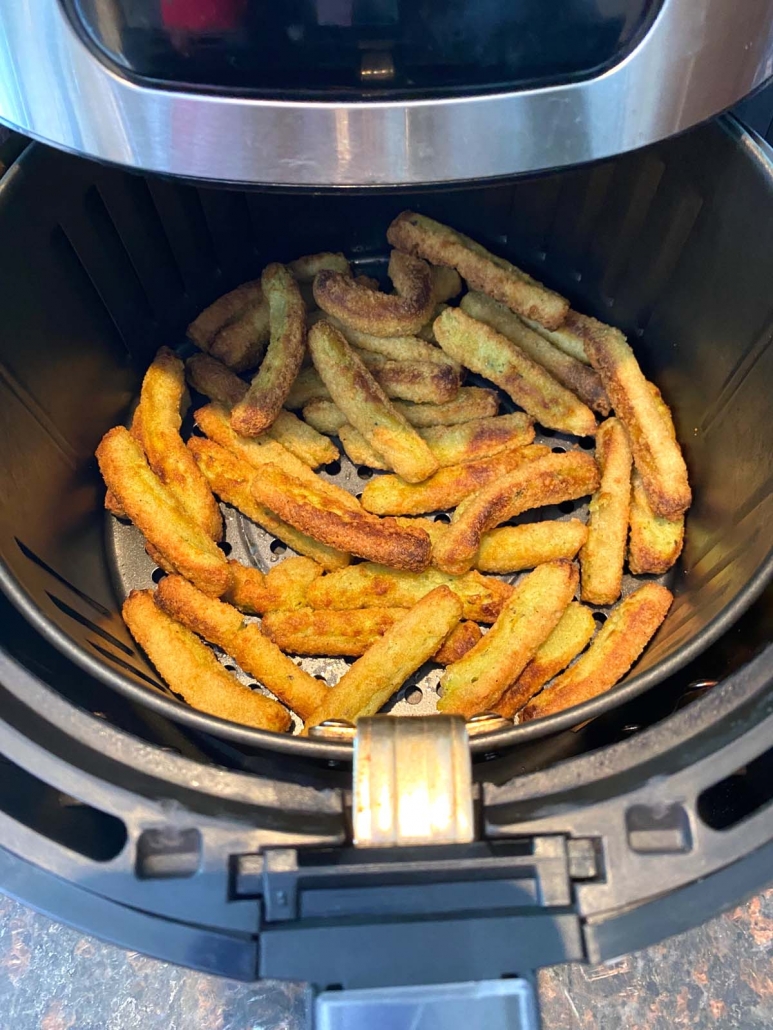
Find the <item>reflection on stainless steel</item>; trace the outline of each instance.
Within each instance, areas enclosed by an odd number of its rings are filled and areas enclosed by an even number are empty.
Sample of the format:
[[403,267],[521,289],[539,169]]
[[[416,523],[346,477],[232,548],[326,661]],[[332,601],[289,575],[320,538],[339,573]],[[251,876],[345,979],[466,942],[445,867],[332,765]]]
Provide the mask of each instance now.
[[622,63],[593,80],[518,92],[422,100],[356,103],[291,102],[147,88],[125,80],[95,57],[74,31],[56,0],[0,0],[0,120],[32,136],[95,158],[165,174],[228,182],[297,185],[389,185],[491,178],[588,161],[633,149],[688,127],[731,105],[773,73],[773,3],[769,0],[749,0],[733,5],[724,0],[666,0],[650,32]]

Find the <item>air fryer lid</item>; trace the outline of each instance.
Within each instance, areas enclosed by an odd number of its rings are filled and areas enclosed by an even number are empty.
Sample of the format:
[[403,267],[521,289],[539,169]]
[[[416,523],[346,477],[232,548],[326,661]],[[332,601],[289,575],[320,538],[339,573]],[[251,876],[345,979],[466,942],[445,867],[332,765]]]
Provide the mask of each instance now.
[[[567,294],[574,305],[620,325],[630,335],[644,368],[672,406],[697,498],[688,518],[685,554],[673,577],[675,605],[640,665],[620,688],[575,710],[472,742],[475,749],[541,737],[628,700],[674,672],[726,629],[759,591],[770,571],[770,478],[773,450],[768,412],[770,298],[765,285],[773,272],[773,255],[754,229],[772,202],[770,164],[754,142],[729,119],[637,155],[531,182],[418,197],[289,197],[216,192],[135,178],[33,146],[0,186],[0,221],[15,247],[1,256],[0,299],[4,315],[0,466],[7,489],[0,526],[3,588],[40,631],[105,685],[187,725],[242,744],[334,758],[347,751],[339,745],[282,737],[225,723],[184,706],[169,694],[125,630],[115,581],[135,583],[128,552],[104,529],[103,492],[92,455],[107,427],[124,419],[143,371],[159,343],[180,340],[189,318],[216,295],[255,274],[268,261],[338,247],[355,256],[361,268],[377,268],[383,257],[383,230],[395,213],[409,204],[469,232]],[[259,556],[262,545],[229,515],[229,539]]]

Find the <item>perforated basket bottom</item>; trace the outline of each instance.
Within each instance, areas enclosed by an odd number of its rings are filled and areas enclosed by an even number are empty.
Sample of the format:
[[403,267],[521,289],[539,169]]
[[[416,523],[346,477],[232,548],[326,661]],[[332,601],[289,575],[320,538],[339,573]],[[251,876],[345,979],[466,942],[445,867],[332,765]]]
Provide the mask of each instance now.
[[[152,588],[164,574],[145,553],[143,536],[133,526],[108,515],[106,538],[116,592],[121,603],[131,590]],[[296,553],[230,506],[221,505],[225,521],[225,549],[231,557],[265,572]],[[419,669],[393,696],[382,710],[399,716],[420,716],[435,713],[438,699],[438,682],[443,669],[429,662]],[[381,473],[353,465],[336,440],[341,452],[340,460],[318,470],[321,477],[359,497],[368,478]],[[307,672],[333,686],[356,659],[302,656],[293,659]],[[587,519],[589,498],[524,513],[508,524],[549,520]],[[536,441],[557,450],[568,450],[578,445],[577,439],[537,427]],[[218,659],[242,682],[271,696],[269,692],[235,665],[232,659],[217,648],[212,648]],[[635,577],[627,573],[623,577],[623,597],[640,586],[643,580],[655,577]],[[655,581],[668,585],[675,574],[672,570]],[[597,622],[602,623],[606,617],[606,608],[595,608]],[[511,402],[503,397],[501,411],[514,410]],[[592,439],[580,440],[579,445],[592,451]],[[500,577],[514,583],[525,573]],[[300,732],[301,722],[293,716],[293,733]],[[434,518],[448,521],[449,513],[434,513]]]

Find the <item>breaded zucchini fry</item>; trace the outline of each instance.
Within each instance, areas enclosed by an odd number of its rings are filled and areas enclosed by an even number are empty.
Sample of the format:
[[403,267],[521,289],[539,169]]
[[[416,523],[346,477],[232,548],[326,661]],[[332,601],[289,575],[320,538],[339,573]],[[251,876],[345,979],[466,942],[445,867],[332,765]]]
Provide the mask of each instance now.
[[314,254],[305,255],[288,263],[287,267],[292,276],[300,283],[311,283],[318,273],[323,270],[336,271],[343,275],[351,276],[351,268],[345,256],[339,252],[322,252]]
[[286,731],[290,725],[290,714],[278,703],[244,686],[219,663],[210,649],[191,632],[160,609],[153,601],[153,591],[133,591],[124,603],[122,611],[123,617],[132,635],[171,689],[182,696],[189,705],[214,716],[241,724],[277,732]]
[[309,345],[314,363],[330,392],[333,400],[351,423],[391,467],[409,482],[419,482],[436,472],[438,466],[428,447],[406,420],[394,407],[337,330],[324,321],[313,326],[309,334]]
[[217,331],[240,315],[252,303],[263,301],[260,280],[254,280],[243,284],[219,298],[208,307],[188,326],[187,333],[190,340],[203,351],[208,352],[212,341]]
[[520,675],[555,628],[574,594],[578,580],[578,572],[574,565],[564,560],[541,565],[519,582],[492,628],[461,660],[448,667],[440,678],[441,696],[438,703],[438,711],[463,715],[467,718],[492,709],[504,692]]
[[515,312],[537,320],[549,328],[556,328],[563,323],[569,308],[568,302],[560,295],[540,284],[507,260],[496,256],[468,237],[430,218],[405,210],[390,225],[386,236],[391,245],[409,253],[423,257],[433,264],[455,268],[471,288],[481,291],[505,304]]
[[324,702],[307,720],[307,727],[317,725],[329,719],[342,719],[354,722],[357,718],[376,713],[389,698],[423,663],[431,658],[461,619],[463,605],[447,587],[441,586],[429,593],[383,634],[330,691]]
[[465,621],[457,624],[438,650],[434,655],[432,660],[441,665],[449,665],[458,661],[481,640],[482,634],[478,625],[472,621]]
[[600,375],[617,417],[624,425],[629,437],[635,464],[642,478],[647,497],[654,512],[665,518],[675,519],[684,514],[692,500],[685,463],[676,436],[672,418],[656,387],[646,380],[622,332],[589,318],[580,330],[587,353]]
[[531,701],[521,713],[521,722],[544,717],[578,705],[607,691],[627,673],[664,620],[673,600],[673,595],[665,587],[652,583],[647,583],[624,599],[609,616],[588,650],[576,663]]
[[427,443],[441,468],[465,464],[496,454],[503,450],[524,447],[534,440],[535,434],[532,419],[522,412],[483,419],[473,420],[450,427],[438,427],[418,428],[418,433]]
[[337,503],[328,493],[307,482],[295,478],[276,465],[263,465],[250,487],[256,500],[302,532],[326,544],[370,560],[414,571],[421,571],[429,565],[431,550],[429,537],[423,530],[403,527],[391,519],[380,519],[362,510],[353,511],[350,506]]
[[372,478],[365,486],[360,501],[366,510],[382,515],[391,514],[407,515],[446,510],[454,507],[469,495],[498,480],[504,475],[550,454],[549,449],[542,445],[533,444],[522,448],[510,448],[490,457],[466,464],[441,469],[426,482],[418,484],[407,483],[398,476],[381,476]]
[[628,532],[630,508],[632,457],[627,435],[620,421],[611,417],[599,426],[596,438],[596,458],[601,476],[599,488],[592,498],[589,506],[588,536],[580,554],[581,570],[581,600],[597,605],[608,605],[614,603],[620,595]]
[[257,366],[264,354],[270,337],[270,317],[269,304],[261,294],[260,298],[253,301],[234,319],[219,329],[211,341],[209,352],[212,357],[219,360],[237,373]]
[[592,411],[541,366],[537,364],[509,339],[486,324],[471,317],[459,308],[447,308],[434,323],[435,335],[442,349],[471,370],[484,376],[502,388],[537,421],[544,426],[579,436],[594,435],[597,421]]
[[193,521],[149,467],[141,447],[125,427],[116,427],[105,434],[96,452],[100,470],[104,480],[125,513],[144,535],[149,545],[163,557],[168,565],[184,575],[207,593],[218,596],[227,588],[228,575],[226,558],[209,535]]
[[674,564],[681,553],[684,540],[684,516],[671,520],[655,515],[649,503],[640,474],[634,468],[632,476],[632,484],[630,518],[630,534],[628,550],[628,563],[630,572],[635,575],[642,574],[663,574]]
[[393,361],[427,362],[450,366],[458,372],[462,369],[460,364],[449,357],[438,347],[431,344],[416,336],[381,337],[355,330],[336,319],[329,316],[314,319],[318,321],[326,319],[340,331],[350,346],[378,355]]
[[232,410],[231,426],[244,436],[255,436],[270,427],[281,409],[300,368],[305,349],[305,308],[296,282],[284,266],[271,263],[263,272],[261,282],[264,295],[268,301],[270,314],[271,340],[264,359],[245,396]]
[[230,580],[228,589],[222,596],[223,600],[248,614],[261,615],[268,611],[297,609],[306,605],[306,595],[309,585],[324,572],[323,568],[311,559],[304,557],[289,557],[282,561],[265,575],[258,569],[233,560],[229,561]]
[[413,333],[422,327],[429,317],[435,304],[432,273],[425,261],[393,250],[387,271],[396,290],[396,294],[387,294],[369,288],[338,272],[322,271],[314,279],[314,298],[319,308],[353,328],[379,336],[400,336]]
[[462,281],[460,275],[455,269],[448,266],[433,265],[431,269],[433,281],[433,295],[436,306],[455,298],[462,290]]
[[460,306],[470,316],[485,323],[508,339],[523,351],[527,356],[547,370],[559,383],[575,394],[587,405],[604,416],[609,415],[610,405],[598,373],[567,353],[527,326],[521,318],[504,305],[479,292],[469,292],[462,299]]
[[330,393],[314,367],[308,367],[301,370],[297,376],[285,400],[285,407],[291,410],[303,408],[311,402],[320,401],[331,403]]
[[[512,587],[498,579],[485,577],[474,571],[456,578],[433,568],[417,574],[398,570],[373,563],[360,563],[319,578],[310,585],[307,592],[307,605],[313,608],[342,610],[369,607],[410,608],[439,585],[448,586],[462,602],[464,618],[478,622],[493,623],[512,593]],[[407,525],[409,520],[398,520],[401,526]]]
[[388,464],[371,446],[359,432],[347,423],[341,426],[338,433],[342,445],[347,455],[354,464],[380,470],[389,470]]
[[560,559],[573,559],[587,539],[588,531],[586,526],[576,518],[566,521],[546,521],[503,527],[483,533],[475,560],[475,566],[480,572],[495,573],[511,573],[534,568],[544,563]]
[[[394,407],[413,425],[420,428],[461,424],[471,421],[496,416],[498,409],[498,399],[495,391],[477,387],[462,387],[454,400],[442,405],[421,404],[393,401]],[[331,400],[313,399],[303,405],[303,417],[321,433],[336,434],[342,425],[346,424],[346,418]]]
[[325,545],[298,531],[255,500],[251,491],[251,484],[257,473],[254,467],[211,440],[193,437],[188,445],[202,471],[207,478],[214,492],[226,503],[231,505],[300,554],[311,558],[326,569],[333,570],[342,568],[349,564],[350,555]]
[[599,482],[598,468],[592,457],[585,452],[577,450],[565,453],[548,454],[503,476],[461,502],[454,513],[447,531],[433,549],[433,562],[442,570],[457,574],[467,571],[474,563],[483,533],[529,509],[562,502],[590,494],[597,489]]
[[182,402],[185,391],[184,364],[168,348],[162,347],[147,370],[142,383],[140,402],[141,417],[137,431],[132,433],[139,438],[150,466],[175,499],[184,512],[215,541],[222,537],[222,516],[208,483],[199,470],[180,436]]
[[407,608],[372,608],[347,611],[333,610],[317,610],[307,607],[291,611],[275,611],[265,614],[261,623],[264,633],[283,651],[294,654],[328,656],[360,656],[396,622],[406,614]]
[[453,400],[459,391],[461,383],[461,376],[458,366],[424,361],[394,361],[379,354],[354,348],[353,351],[375,378],[388,397],[410,401],[414,403],[426,403],[441,404]]
[[180,576],[167,576],[160,583],[155,596],[157,605],[171,617],[233,657],[243,671],[257,680],[304,719],[324,701],[328,688],[298,666],[261,632],[257,624],[245,622],[240,612],[230,605],[206,596]]
[[344,415],[331,400],[321,399],[313,399],[304,405],[302,412],[304,420],[320,432],[329,435],[337,435],[342,427],[349,425]]
[[223,363],[207,354],[197,353],[186,361],[186,378],[192,388],[217,403],[229,408],[239,402],[247,392],[248,387],[245,382]]
[[585,323],[589,321],[588,316],[581,315],[570,308],[565,320],[560,327],[554,330],[548,329],[539,323],[522,315],[520,316],[527,326],[570,356],[586,365],[592,364],[586,352],[583,340],[577,330],[582,328]]
[[527,665],[517,680],[507,689],[493,709],[496,713],[510,719],[534,697],[543,686],[570,664],[590,641],[595,631],[595,622],[591,610],[576,602],[570,602],[554,630],[539,648],[534,657]]

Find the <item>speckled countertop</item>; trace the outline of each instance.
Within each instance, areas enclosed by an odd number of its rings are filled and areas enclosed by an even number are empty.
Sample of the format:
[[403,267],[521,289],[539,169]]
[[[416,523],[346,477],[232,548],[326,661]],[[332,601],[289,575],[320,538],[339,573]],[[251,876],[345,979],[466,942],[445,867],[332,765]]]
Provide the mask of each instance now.
[[[95,941],[0,895],[0,1030],[289,1030],[306,1030],[306,993],[301,985],[272,982],[248,985],[188,971]],[[773,888],[723,916],[678,937],[603,967],[570,965],[544,971],[539,978],[544,1030],[665,1030],[718,1027],[724,1030],[754,1030],[773,1027]]]

